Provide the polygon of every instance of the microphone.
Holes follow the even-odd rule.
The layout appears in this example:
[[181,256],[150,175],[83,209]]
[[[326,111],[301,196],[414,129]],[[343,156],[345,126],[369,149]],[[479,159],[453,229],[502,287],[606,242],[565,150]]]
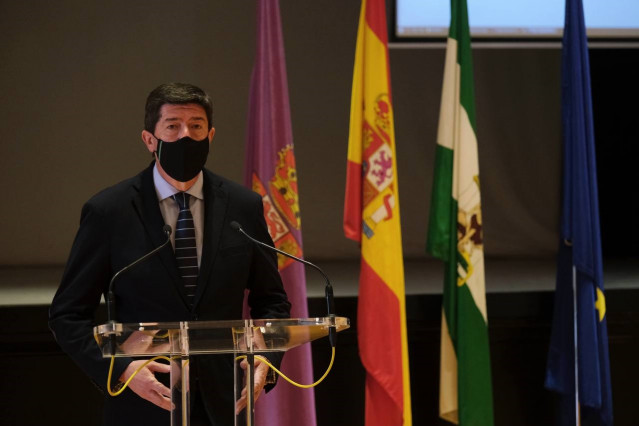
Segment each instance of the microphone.
[[[115,322],[115,299],[113,290],[115,280],[123,273],[147,259],[156,253],[168,244],[170,243],[170,238],[172,231],[171,226],[164,224],[163,231],[166,236],[166,241],[162,244],[151,251],[120,270],[113,276],[109,284],[107,296],[105,301],[107,308],[107,322],[114,324]],[[111,334],[111,354],[115,356],[115,334]]]
[[326,283],[325,288],[325,295],[327,306],[327,313],[331,323],[329,327],[329,340],[331,347],[335,347],[336,343],[335,311],[334,304],[333,289],[328,277],[321,268],[310,262],[295,256],[255,239],[244,231],[239,223],[235,221],[231,221],[230,226],[233,230],[237,231],[254,243],[258,245],[281,254],[313,268],[319,272],[324,278]]

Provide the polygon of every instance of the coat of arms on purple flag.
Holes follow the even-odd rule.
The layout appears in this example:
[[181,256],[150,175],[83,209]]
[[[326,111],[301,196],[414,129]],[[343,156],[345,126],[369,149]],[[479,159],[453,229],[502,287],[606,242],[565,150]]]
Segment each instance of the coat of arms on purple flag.
[[[301,221],[292,133],[285,61],[278,0],[259,0],[257,4],[257,50],[250,88],[245,167],[245,184],[261,195],[263,200],[265,219],[276,247],[298,257],[302,257]],[[259,399],[256,405],[256,424],[271,426],[316,426],[314,389],[299,389],[281,380],[273,390]],[[308,314],[304,265],[278,254],[278,265],[285,289],[292,305],[291,317],[306,318]],[[286,375],[302,383],[312,383],[313,375],[310,345],[304,345],[289,351],[284,358],[281,368]]]

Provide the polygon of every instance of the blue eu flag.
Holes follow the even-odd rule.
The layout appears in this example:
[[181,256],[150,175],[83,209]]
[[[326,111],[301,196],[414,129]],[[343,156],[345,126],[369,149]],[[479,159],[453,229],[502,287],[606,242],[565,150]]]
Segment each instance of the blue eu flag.
[[562,114],[564,150],[563,173],[563,192],[560,243],[557,264],[557,275],[554,314],[545,385],[561,395],[562,425],[577,425],[577,415],[582,426],[613,424],[607,329],[599,221],[595,153],[588,52],[582,0],[566,0],[562,58]]

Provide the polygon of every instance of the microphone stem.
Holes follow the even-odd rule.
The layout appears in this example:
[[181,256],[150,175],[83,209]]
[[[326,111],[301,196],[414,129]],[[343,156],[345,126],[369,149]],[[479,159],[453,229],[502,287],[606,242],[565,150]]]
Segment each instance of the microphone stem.
[[[164,247],[170,242],[171,229],[165,225],[164,231],[167,237],[165,242],[140,258],[118,271],[112,278],[109,284],[107,294],[105,299],[107,310],[107,322],[113,325],[115,324],[115,298],[113,290],[115,280],[124,272],[137,265],[156,253]],[[115,355],[115,336],[113,333],[110,339],[111,355]]]
[[325,288],[325,295],[327,306],[327,311],[328,317],[331,323],[329,327],[329,340],[331,347],[335,347],[336,343],[336,328],[335,324],[334,301],[332,286],[328,277],[319,267],[312,263],[297,257],[275,247],[269,245],[252,237],[248,234],[239,226],[236,229],[251,241],[259,245],[267,248],[311,267],[318,271],[324,278],[326,283]]

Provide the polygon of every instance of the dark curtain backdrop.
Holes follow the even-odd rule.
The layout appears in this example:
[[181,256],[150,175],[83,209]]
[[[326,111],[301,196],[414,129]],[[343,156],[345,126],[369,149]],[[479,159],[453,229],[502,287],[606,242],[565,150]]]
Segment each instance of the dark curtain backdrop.
[[[213,96],[216,133],[208,168],[241,182],[249,80],[254,58],[254,3],[195,0],[181,3],[153,0],[95,2],[65,0],[59,1],[0,1],[0,121],[2,128],[0,147],[0,191],[3,208],[0,213],[0,265],[63,265],[76,231],[83,202],[101,189],[137,173],[151,160],[140,139],[146,94],[161,82],[184,81],[200,85]],[[478,135],[486,254],[491,258],[553,258],[556,248],[560,190],[560,49],[510,49],[479,49],[474,51]],[[281,2],[306,256],[315,259],[353,259],[359,256],[358,247],[343,237],[341,226],[352,70],[360,1],[327,0],[312,2]],[[391,60],[404,250],[407,258],[426,258],[424,251],[443,68],[444,49],[391,49]],[[620,255],[638,254],[628,240],[638,236],[636,221],[627,220],[636,204],[622,204],[612,191],[632,192],[630,155],[638,133],[625,132],[621,99],[631,90],[637,100],[637,84],[629,71],[622,73],[603,65],[614,63],[621,57],[636,71],[637,49],[592,55],[602,69],[592,75],[610,84],[599,92],[594,87],[595,114],[607,115],[621,135],[610,141],[608,130],[597,135],[607,181],[601,196],[611,207],[602,204],[602,218],[617,226],[612,233],[626,232],[609,246],[627,245]],[[614,175],[626,167],[626,176]],[[610,157],[613,147],[620,157]]]

